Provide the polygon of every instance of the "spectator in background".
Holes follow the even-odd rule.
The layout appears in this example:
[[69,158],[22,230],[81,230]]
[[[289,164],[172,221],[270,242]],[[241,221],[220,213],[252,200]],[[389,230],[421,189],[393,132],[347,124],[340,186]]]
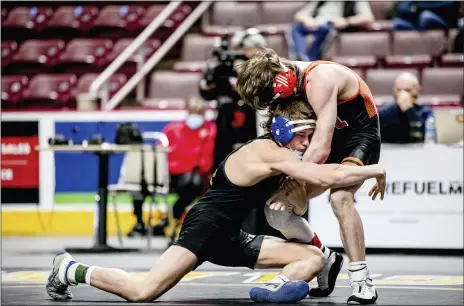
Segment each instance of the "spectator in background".
[[[171,150],[168,154],[168,165],[170,177],[170,187],[174,189],[178,197],[173,207],[173,216],[175,220],[176,226],[180,225],[182,216],[186,207],[190,205],[195,199],[201,195],[207,182],[212,169],[213,159],[214,142],[216,137],[216,125],[212,122],[206,121],[204,116],[206,104],[203,100],[196,98],[191,98],[188,103],[187,108],[188,114],[186,120],[179,122],[172,122],[167,124],[162,131],[167,137],[169,141]],[[145,227],[142,220],[142,211],[143,197],[134,198],[134,213],[137,217],[138,221],[136,226],[131,232],[133,236],[136,233],[142,234],[146,233]],[[168,224],[168,219],[162,219],[154,228],[154,234],[164,234],[164,229]],[[136,200],[141,201],[140,205],[135,205]]]
[[443,29],[456,28],[457,26],[460,15],[460,6],[459,1],[399,1],[395,3],[394,12],[394,17],[392,23],[393,30],[414,30]]
[[[295,23],[291,26],[289,43],[292,55],[294,60],[312,61],[320,59],[323,53],[330,45],[337,31],[356,31],[374,22],[374,17],[368,1],[311,1],[309,4],[295,14],[294,19]],[[314,41],[308,49],[306,38],[310,34],[314,35]]]
[[421,90],[419,82],[416,76],[411,73],[402,73],[396,78],[393,90],[395,100],[395,104],[384,106],[379,109],[379,116],[381,131],[382,142],[393,143],[415,143],[424,141],[425,121],[432,113],[431,109],[427,106],[417,104],[417,100]]

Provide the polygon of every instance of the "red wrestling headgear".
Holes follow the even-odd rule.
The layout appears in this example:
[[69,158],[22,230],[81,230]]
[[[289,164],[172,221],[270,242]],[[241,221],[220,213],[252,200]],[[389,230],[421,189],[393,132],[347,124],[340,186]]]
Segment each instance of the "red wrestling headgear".
[[298,79],[297,75],[295,71],[286,67],[285,66],[285,70],[278,73],[275,77],[273,83],[273,91],[275,95],[272,100],[279,98],[287,98],[297,93]]

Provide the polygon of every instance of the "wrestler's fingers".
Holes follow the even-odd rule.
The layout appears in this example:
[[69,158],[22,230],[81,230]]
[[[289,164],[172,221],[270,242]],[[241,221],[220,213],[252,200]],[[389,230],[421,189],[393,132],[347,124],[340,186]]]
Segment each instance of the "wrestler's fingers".
[[373,193],[377,187],[377,184],[375,184],[370,190],[368,194],[370,196],[372,196]]

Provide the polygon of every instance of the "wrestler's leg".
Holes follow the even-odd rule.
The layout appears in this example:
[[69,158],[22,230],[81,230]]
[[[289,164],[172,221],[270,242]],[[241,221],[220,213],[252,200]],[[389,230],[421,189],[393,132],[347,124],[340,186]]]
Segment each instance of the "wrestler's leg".
[[134,278],[125,271],[119,269],[90,266],[75,262],[73,258],[69,254],[64,252],[57,255],[54,260],[54,267],[47,283],[47,291],[52,298],[56,299],[71,298],[70,294],[65,294],[68,290],[67,285],[74,286],[80,283],[86,283],[94,287],[110,293],[115,294],[131,302],[148,302],[157,298],[171,288],[186,274],[191,271],[194,266],[197,262],[197,256],[187,249],[179,246],[171,246],[154,264],[151,269],[145,277],[138,279]]

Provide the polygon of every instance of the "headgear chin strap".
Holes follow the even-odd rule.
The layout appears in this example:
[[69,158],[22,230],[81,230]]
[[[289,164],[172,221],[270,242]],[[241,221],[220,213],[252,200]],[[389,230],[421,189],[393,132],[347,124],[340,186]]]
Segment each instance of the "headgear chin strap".
[[[271,133],[274,140],[282,146],[288,145],[293,138],[295,133],[303,130],[310,129],[314,128],[316,121],[311,119],[303,120],[297,120],[291,121],[283,116],[277,115],[272,119],[271,128]],[[295,128],[295,124],[306,124],[302,126],[296,127]]]

